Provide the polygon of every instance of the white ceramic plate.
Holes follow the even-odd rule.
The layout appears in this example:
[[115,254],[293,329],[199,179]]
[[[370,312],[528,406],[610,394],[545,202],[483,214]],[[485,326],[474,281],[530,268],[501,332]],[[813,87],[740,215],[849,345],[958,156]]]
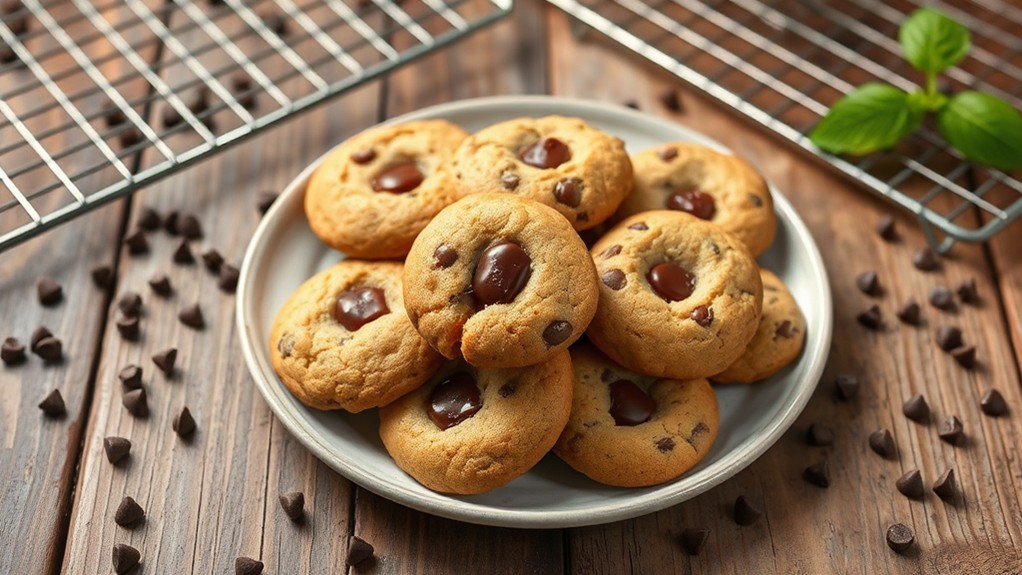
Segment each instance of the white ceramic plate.
[[[759,258],[760,264],[776,272],[793,292],[807,319],[807,341],[799,360],[769,380],[749,386],[717,386],[721,418],[721,431],[711,451],[697,467],[673,482],[651,488],[625,489],[602,486],[577,473],[551,454],[532,470],[503,488],[478,496],[449,496],[427,490],[398,468],[389,457],[377,434],[378,419],[375,410],[357,415],[308,409],[291,395],[272,370],[267,351],[272,320],[288,296],[306,279],[343,257],[319,242],[310,230],[302,208],[303,192],[309,175],[322,160],[317,160],[293,180],[262,220],[245,254],[237,297],[237,316],[244,355],[257,387],[276,416],[316,456],[350,480],[379,495],[424,512],[474,523],[512,527],[553,528],[604,523],[650,513],[687,500],[725,481],[760,456],[790,427],[809,399],[823,370],[832,334],[832,307],[830,291],[821,258],[810,234],[787,200],[774,189],[779,232],[773,246]],[[546,97],[504,97],[462,101],[424,109],[391,121],[444,117],[473,132],[493,123],[517,117],[557,114],[581,117],[594,126],[623,139],[630,154],[669,141],[689,141],[723,149],[719,144],[682,126],[620,106]]]

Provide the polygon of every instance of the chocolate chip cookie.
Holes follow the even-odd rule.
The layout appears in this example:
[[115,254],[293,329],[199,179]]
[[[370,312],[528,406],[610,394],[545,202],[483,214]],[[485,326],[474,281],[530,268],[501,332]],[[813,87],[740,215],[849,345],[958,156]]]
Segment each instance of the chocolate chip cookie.
[[554,210],[535,201],[506,194],[473,194],[442,210],[417,238],[405,262],[404,293],[407,314],[422,336],[443,355],[451,359],[462,357],[476,367],[518,367],[538,363],[566,348],[583,334],[596,309],[598,294],[596,270],[584,244],[567,221]]
[[380,410],[380,435],[386,448],[399,467],[425,486],[436,491],[460,494],[479,494],[504,485],[533,467],[551,448],[563,429],[571,409],[572,381],[571,361],[567,350],[559,349],[544,362],[528,367],[512,369],[473,368],[460,361],[451,362],[425,385]]
[[734,234],[757,256],[768,248],[775,236],[776,222],[771,195],[767,183],[749,164],[733,155],[718,152],[704,146],[686,143],[671,143],[635,154],[632,158],[634,170],[634,185],[632,194],[624,201],[618,213],[619,217],[625,217],[645,211],[666,209],[684,211],[714,223]]
[[311,229],[324,243],[353,257],[369,259],[399,258],[406,254],[416,236],[435,214],[458,198],[449,162],[453,152],[468,134],[459,127],[443,120],[426,120],[372,128],[352,137],[327,156],[311,177],[306,189],[305,210]]
[[418,335],[405,314],[401,283],[402,265],[394,262],[369,262],[345,260],[305,281],[291,296],[278,313],[273,325],[269,342],[271,363],[284,384],[306,405],[319,409],[343,409],[353,413],[383,405],[418,387],[429,378],[442,363],[442,358]]
[[679,477],[698,463],[708,452],[718,434],[719,416],[717,400],[713,389],[705,379],[682,381],[649,377],[622,368],[591,346],[581,345],[571,349],[574,378],[574,391],[570,418],[553,451],[576,470],[601,483],[614,486],[633,487],[656,485]]
[[806,322],[796,301],[788,289],[778,277],[768,270],[760,269],[763,286],[763,304],[761,320],[755,335],[743,354],[734,363],[721,373],[711,377],[715,383],[750,383],[769,377],[794,361],[801,351],[805,338]]
[[724,370],[742,354],[753,337],[759,324],[762,301],[762,285],[757,265],[745,245],[734,236],[715,225],[685,212],[660,210],[637,214],[622,221],[595,244],[591,251],[600,277],[598,309],[587,332],[590,340],[612,359],[629,369],[646,375],[684,380],[708,377]]
[[584,230],[596,226],[613,214],[632,188],[632,167],[621,140],[591,127],[581,119],[556,116],[539,118],[521,118],[500,123],[484,129],[464,140],[453,158],[458,187],[463,195],[481,192],[504,192],[532,199],[548,205],[564,215],[576,230]]

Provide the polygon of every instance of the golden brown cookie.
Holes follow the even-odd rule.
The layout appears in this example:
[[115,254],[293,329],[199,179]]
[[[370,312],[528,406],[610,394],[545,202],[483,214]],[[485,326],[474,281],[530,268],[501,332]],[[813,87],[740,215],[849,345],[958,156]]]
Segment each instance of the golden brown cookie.
[[311,229],[324,243],[353,257],[369,259],[399,258],[406,254],[416,236],[435,214],[458,198],[449,162],[454,151],[468,133],[459,127],[443,120],[424,120],[394,125],[376,126],[352,137],[327,156],[311,177],[306,189],[305,210]]
[[745,351],[734,363],[721,373],[710,378],[717,383],[749,383],[764,379],[779,371],[797,358],[805,341],[806,323],[798,304],[788,289],[778,277],[767,269],[760,269],[764,296],[761,321],[754,337]]
[[442,358],[418,335],[405,314],[401,284],[402,265],[394,262],[369,262],[345,260],[305,281],[291,296],[278,313],[273,325],[269,342],[271,363],[289,390],[308,406],[320,409],[343,409],[353,413],[383,405],[420,386],[442,364]]
[[579,345],[571,349],[574,377],[574,391],[570,418],[553,451],[575,469],[596,481],[613,486],[632,487],[656,485],[677,478],[693,467],[707,454],[719,432],[719,412],[715,392],[705,379],[681,381],[643,376],[622,368],[591,346]]
[[452,359],[461,357],[476,367],[518,367],[538,363],[563,350],[582,335],[596,310],[598,294],[596,270],[581,239],[557,212],[538,202],[506,194],[473,194],[444,209],[418,236],[406,260],[404,280],[405,305],[410,319],[425,339],[444,356]]
[[684,211],[714,223],[737,236],[756,257],[765,251],[773,241],[776,229],[776,218],[771,195],[767,183],[749,164],[734,155],[721,153],[701,145],[686,143],[671,143],[635,154],[632,158],[634,170],[634,185],[632,194],[624,201],[618,212],[618,218],[624,218],[644,211],[668,209]]
[[544,203],[564,215],[576,230],[590,229],[611,216],[632,188],[632,167],[621,140],[591,127],[581,119],[555,116],[540,118],[520,118],[490,126],[467,138],[457,150],[454,160],[454,169],[462,195],[484,192],[505,192]]
[[479,494],[504,485],[533,467],[551,448],[563,429],[571,408],[572,380],[571,362],[568,351],[561,349],[541,364],[515,369],[475,369],[461,362],[451,362],[425,385],[380,410],[380,435],[386,448],[399,467],[425,486],[436,491],[460,494]]
[[587,333],[591,341],[611,358],[627,368],[647,375],[685,380],[707,377],[721,372],[741,355],[756,332],[760,317],[762,301],[762,286],[756,262],[738,239],[715,225],[684,212],[660,210],[637,214],[621,222],[594,245],[591,251],[601,279],[599,306]]

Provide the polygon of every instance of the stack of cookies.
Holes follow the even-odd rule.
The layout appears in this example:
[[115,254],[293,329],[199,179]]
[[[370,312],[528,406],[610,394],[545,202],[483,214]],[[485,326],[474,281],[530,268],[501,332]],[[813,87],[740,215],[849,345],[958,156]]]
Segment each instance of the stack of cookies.
[[306,406],[355,412],[379,407],[381,439],[398,466],[425,486],[444,493],[475,494],[499,488],[527,471],[551,450],[578,471],[608,486],[648,486],[676,479],[705,457],[718,433],[720,420],[712,382],[749,384],[773,374],[798,357],[806,325],[793,297],[775,275],[759,269],[754,258],[772,243],[776,225],[769,189],[762,177],[740,159],[693,144],[673,143],[629,157],[621,140],[574,118],[512,119],[470,135],[442,119],[371,128],[340,145],[313,174],[305,193],[305,211],[314,234],[349,257],[303,283],[279,312],[270,335],[271,362],[284,383]]

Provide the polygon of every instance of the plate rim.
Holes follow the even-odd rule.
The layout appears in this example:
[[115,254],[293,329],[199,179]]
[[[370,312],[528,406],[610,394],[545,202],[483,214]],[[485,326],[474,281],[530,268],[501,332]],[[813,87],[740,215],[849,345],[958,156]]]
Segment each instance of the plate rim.
[[[653,513],[697,496],[728,480],[763,455],[792,426],[811,398],[824,370],[832,338],[833,322],[832,294],[822,256],[810,232],[791,204],[769,180],[776,210],[784,214],[799,242],[809,254],[813,283],[821,288],[813,302],[820,320],[820,337],[806,343],[809,365],[792,402],[760,432],[760,440],[726,453],[734,462],[717,473],[705,477],[681,490],[664,494],[660,488],[647,493],[639,504],[627,499],[606,507],[549,511],[496,508],[435,492],[427,499],[351,465],[341,466],[343,458],[322,439],[304,427],[302,419],[289,412],[274,396],[280,391],[270,384],[276,375],[267,376],[254,346],[263,345],[253,321],[255,304],[250,293],[254,287],[250,277],[254,259],[265,247],[275,215],[285,202],[276,201],[261,220],[247,246],[241,267],[235,307],[236,324],[247,369],[264,401],[286,430],[328,467],[358,485],[386,499],[429,514],[475,524],[519,528],[564,528],[607,523]],[[488,108],[522,106],[521,116],[531,116],[529,108],[559,108],[566,115],[589,113],[635,119],[639,122],[670,122],[673,128],[687,133],[692,139],[728,153],[732,151],[706,135],[674,120],[651,115],[612,103],[542,95],[469,98],[430,106],[389,119],[376,125],[484,111]],[[311,174],[340,141],[300,171],[285,187],[279,198],[288,198],[304,189]]]

